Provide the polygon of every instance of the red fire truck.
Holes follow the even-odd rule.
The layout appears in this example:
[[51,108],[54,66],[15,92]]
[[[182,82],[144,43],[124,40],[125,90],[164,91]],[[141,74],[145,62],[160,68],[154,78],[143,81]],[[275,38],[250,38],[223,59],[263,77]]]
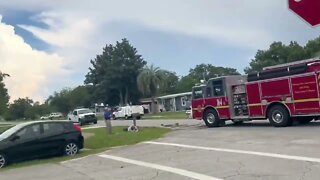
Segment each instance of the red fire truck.
[[310,59],[291,63],[283,64],[264,68],[261,72],[244,75],[226,76],[210,79],[204,84],[193,87],[192,109],[193,119],[203,119],[208,127],[217,127],[224,124],[226,120],[232,120],[236,125],[249,120],[268,119],[271,124],[276,127],[283,127],[290,126],[295,119],[300,123],[304,124],[320,117],[320,94],[319,90],[320,72],[320,59]]

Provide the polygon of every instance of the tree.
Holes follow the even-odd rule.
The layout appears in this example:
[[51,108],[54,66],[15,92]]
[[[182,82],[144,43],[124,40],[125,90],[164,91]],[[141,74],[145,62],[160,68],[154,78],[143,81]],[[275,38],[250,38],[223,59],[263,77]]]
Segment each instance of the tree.
[[71,91],[70,90],[70,94],[68,96],[70,104],[70,107],[74,108],[78,106],[89,107],[91,107],[94,103],[91,98],[92,97],[91,93],[92,89],[90,86],[79,86],[77,87]]
[[63,113],[65,113],[65,114],[72,110],[71,102],[69,97],[72,90],[68,88],[66,88],[58,92],[54,92],[54,95],[50,96],[47,101],[50,106],[51,106],[53,110]]
[[152,65],[150,66],[146,66],[140,73],[137,78],[137,83],[139,91],[145,96],[147,97],[151,97],[151,110],[153,114],[156,113],[156,107],[155,103],[156,97],[158,94],[159,90],[161,86],[164,86],[165,79],[168,73],[168,72]]
[[26,113],[26,117],[30,117],[34,116],[32,117],[37,117],[50,114],[52,111],[52,107],[48,105],[50,104],[45,103],[41,104],[38,102],[34,102],[31,109],[29,109]]
[[39,117],[46,114],[48,114],[51,112],[51,109],[48,104],[41,104],[37,101],[35,102],[31,99],[27,97],[28,98],[20,98],[14,101],[9,107],[9,112],[6,117],[8,121],[9,120],[26,119],[36,120],[35,119],[41,118]]
[[122,38],[122,42],[116,42],[116,45],[106,45],[101,55],[97,55],[95,59],[91,60],[92,68],[89,68],[89,72],[86,76],[85,84],[92,84],[94,88],[94,99],[102,101],[107,104],[116,105],[120,104],[121,105],[127,104],[130,102],[134,103],[138,101],[140,94],[137,87],[137,77],[139,73],[146,64],[141,55],[139,55],[136,49],[130,44],[128,40]]
[[214,66],[210,64],[199,64],[194,68],[189,70],[189,74],[188,75],[181,78],[177,86],[178,92],[182,93],[183,92],[190,92],[192,88],[195,84],[200,82],[200,80],[208,80],[211,78],[230,75],[238,75],[240,74],[236,69],[232,68],[224,67]]
[[5,115],[6,111],[7,112],[9,100],[10,97],[9,97],[7,89],[5,87],[4,81],[3,83],[4,78],[9,77],[9,75],[1,72],[0,70],[0,117]]
[[164,72],[164,77],[165,81],[164,81],[162,86],[160,86],[158,95],[164,95],[177,93],[177,86],[179,81],[179,77],[177,76],[175,72],[165,71]]
[[[10,103],[9,111],[10,117],[8,118],[12,120],[28,118],[33,119],[35,116],[29,112],[26,111],[32,111],[27,109],[29,109],[32,108],[33,100],[28,98],[20,98],[16,100],[11,104]],[[26,116],[27,114],[27,118]]]
[[320,40],[318,37],[318,39],[307,42],[309,43],[305,46],[307,47],[300,46],[297,42],[293,41],[291,41],[289,45],[286,45],[281,42],[275,42],[270,45],[269,49],[265,50],[258,50],[255,56],[251,61],[248,67],[244,70],[246,73],[255,72],[261,71],[264,67],[276,65],[286,63],[292,62],[300,60],[308,59],[312,57],[317,53],[320,51],[319,44],[320,46]]
[[56,92],[46,100],[46,103],[42,106],[38,107],[43,111],[46,110],[45,105],[50,105],[50,110],[52,110],[60,112],[66,114],[75,108],[80,107],[84,107],[88,108],[92,107],[95,102],[92,98],[93,87],[88,85],[86,86],[79,86],[73,89],[69,88],[65,88],[60,91],[61,92]]
[[240,74],[236,69],[232,68],[216,66],[214,66],[210,64],[199,64],[201,65],[196,65],[196,67],[195,68],[190,70],[189,74],[197,80],[208,80],[208,79],[222,76],[231,75],[238,75]]
[[179,81],[177,85],[177,92],[180,93],[189,92],[191,91],[193,86],[196,86],[194,85],[200,82],[200,80],[193,77],[189,74],[190,75],[183,76]]
[[308,41],[308,42],[305,47],[306,52],[308,56],[309,57],[311,58],[316,57],[320,57],[320,35],[319,37],[313,40]]

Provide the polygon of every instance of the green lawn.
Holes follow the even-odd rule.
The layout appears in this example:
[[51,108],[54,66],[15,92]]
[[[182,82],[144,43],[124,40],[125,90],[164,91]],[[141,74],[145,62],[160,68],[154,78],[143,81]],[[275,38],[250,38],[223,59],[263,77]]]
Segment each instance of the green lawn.
[[112,147],[135,144],[143,141],[147,141],[159,138],[163,136],[170,131],[170,129],[162,128],[140,128],[138,133],[131,133],[122,130],[126,127],[113,127],[113,133],[110,135],[107,134],[105,128],[100,128],[83,130],[83,135],[88,137],[85,140],[85,149],[75,156],[71,157],[61,156],[63,157],[53,157],[55,158],[37,160],[22,162],[10,165],[3,170],[22,167],[31,165],[35,165],[49,163],[58,163],[62,161],[68,160],[85,156],[102,152]]
[[114,127],[113,130],[113,134],[109,135],[107,135],[106,130],[105,128],[91,129],[84,130],[84,132],[88,133],[92,133],[95,135],[88,138],[85,143],[85,147],[91,149],[96,149],[108,147],[120,146],[125,145],[129,145],[144,141],[146,141],[154,139],[161,137],[166,133],[170,130],[169,129],[163,128],[140,128],[138,133],[132,133],[123,131],[123,127]]
[[8,123],[2,123],[1,122],[0,127],[5,126],[9,126],[13,124]]
[[145,114],[143,117],[143,119],[155,119],[153,120],[162,119],[187,119],[187,115],[184,110],[183,112],[163,112],[155,114]]
[[13,126],[4,126],[0,125],[0,134],[4,131],[10,128],[11,127]]

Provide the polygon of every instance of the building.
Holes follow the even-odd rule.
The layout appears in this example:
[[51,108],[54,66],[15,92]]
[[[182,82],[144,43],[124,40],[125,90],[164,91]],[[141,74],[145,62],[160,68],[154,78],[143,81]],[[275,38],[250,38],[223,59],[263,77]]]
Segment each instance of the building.
[[151,112],[151,98],[142,98],[144,99],[140,99],[140,106],[141,104],[144,108],[144,113],[146,114],[150,112]]
[[103,114],[104,112],[104,110],[106,106],[102,103],[100,104],[96,103],[94,107],[94,112],[97,114]]
[[174,94],[163,96],[157,98],[157,101],[160,107],[162,107],[162,111],[176,112],[177,111],[185,111],[189,109],[190,109],[191,105],[192,92],[185,92],[187,93],[182,93]]

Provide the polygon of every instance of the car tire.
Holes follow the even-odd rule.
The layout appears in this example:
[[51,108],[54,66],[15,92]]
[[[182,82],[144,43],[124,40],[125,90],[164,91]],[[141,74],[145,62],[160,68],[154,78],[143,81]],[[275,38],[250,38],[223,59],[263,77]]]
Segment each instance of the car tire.
[[212,109],[207,109],[209,110],[206,110],[204,114],[204,118],[203,119],[207,127],[219,127],[220,123],[220,118],[219,118],[217,113],[216,111]]
[[76,155],[79,151],[79,149],[78,145],[74,142],[68,142],[64,147],[64,155],[68,156],[72,156]]
[[4,167],[8,164],[8,160],[5,154],[4,153],[0,153],[0,169]]
[[271,107],[269,111],[268,112],[268,117],[269,121],[273,126],[278,127],[286,127],[292,125],[292,120],[287,109],[284,106],[280,105],[276,105],[272,107]]
[[128,120],[128,116],[126,114],[125,116],[125,120]]
[[97,124],[97,120],[92,123]]

